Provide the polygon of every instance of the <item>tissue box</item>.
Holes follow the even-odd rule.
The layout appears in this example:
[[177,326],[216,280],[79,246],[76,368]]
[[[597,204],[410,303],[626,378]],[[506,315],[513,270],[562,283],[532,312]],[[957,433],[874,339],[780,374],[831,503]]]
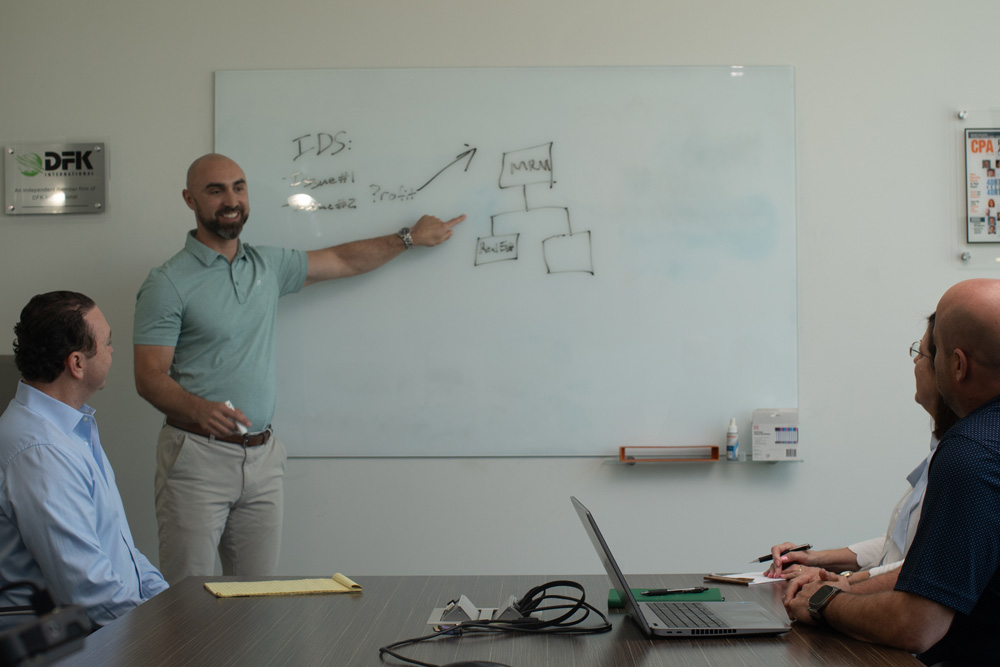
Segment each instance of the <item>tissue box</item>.
[[777,409],[758,409],[753,411],[751,457],[753,461],[800,461],[798,410],[791,408],[781,408]]

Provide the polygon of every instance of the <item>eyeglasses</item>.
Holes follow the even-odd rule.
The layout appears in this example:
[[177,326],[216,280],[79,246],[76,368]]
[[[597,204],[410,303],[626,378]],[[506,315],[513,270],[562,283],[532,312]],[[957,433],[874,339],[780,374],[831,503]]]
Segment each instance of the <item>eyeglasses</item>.
[[923,353],[920,349],[920,341],[916,341],[909,347],[909,352],[911,359],[916,359],[921,356],[926,357],[930,359],[930,356]]

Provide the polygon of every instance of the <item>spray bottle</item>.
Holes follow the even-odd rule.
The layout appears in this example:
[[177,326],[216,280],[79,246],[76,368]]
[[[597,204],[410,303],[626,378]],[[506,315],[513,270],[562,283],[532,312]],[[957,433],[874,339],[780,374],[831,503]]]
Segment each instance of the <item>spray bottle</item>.
[[738,430],[736,425],[735,418],[731,418],[729,424],[726,436],[726,456],[727,460],[734,461],[738,460],[739,450]]

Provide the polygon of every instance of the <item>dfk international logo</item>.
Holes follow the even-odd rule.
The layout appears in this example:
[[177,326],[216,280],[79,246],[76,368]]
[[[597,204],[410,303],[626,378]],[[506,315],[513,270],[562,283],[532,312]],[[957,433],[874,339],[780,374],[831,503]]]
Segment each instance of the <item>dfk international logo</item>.
[[41,173],[50,174],[54,172],[81,171],[93,171],[93,167],[90,161],[91,151],[77,151],[69,150],[60,152],[48,151],[44,153],[44,159],[36,153],[18,155],[17,160],[20,171],[25,177],[33,177]]

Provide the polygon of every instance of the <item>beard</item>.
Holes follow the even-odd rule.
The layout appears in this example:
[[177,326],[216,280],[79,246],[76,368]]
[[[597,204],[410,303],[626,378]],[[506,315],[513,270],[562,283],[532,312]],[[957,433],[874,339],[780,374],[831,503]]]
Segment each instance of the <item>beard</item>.
[[[240,235],[248,217],[249,211],[245,210],[241,207],[220,209],[214,216],[205,216],[199,210],[198,214],[199,220],[203,227],[213,234],[224,240],[232,240],[237,239]],[[231,222],[222,219],[221,215],[235,210],[241,212],[236,220]]]

